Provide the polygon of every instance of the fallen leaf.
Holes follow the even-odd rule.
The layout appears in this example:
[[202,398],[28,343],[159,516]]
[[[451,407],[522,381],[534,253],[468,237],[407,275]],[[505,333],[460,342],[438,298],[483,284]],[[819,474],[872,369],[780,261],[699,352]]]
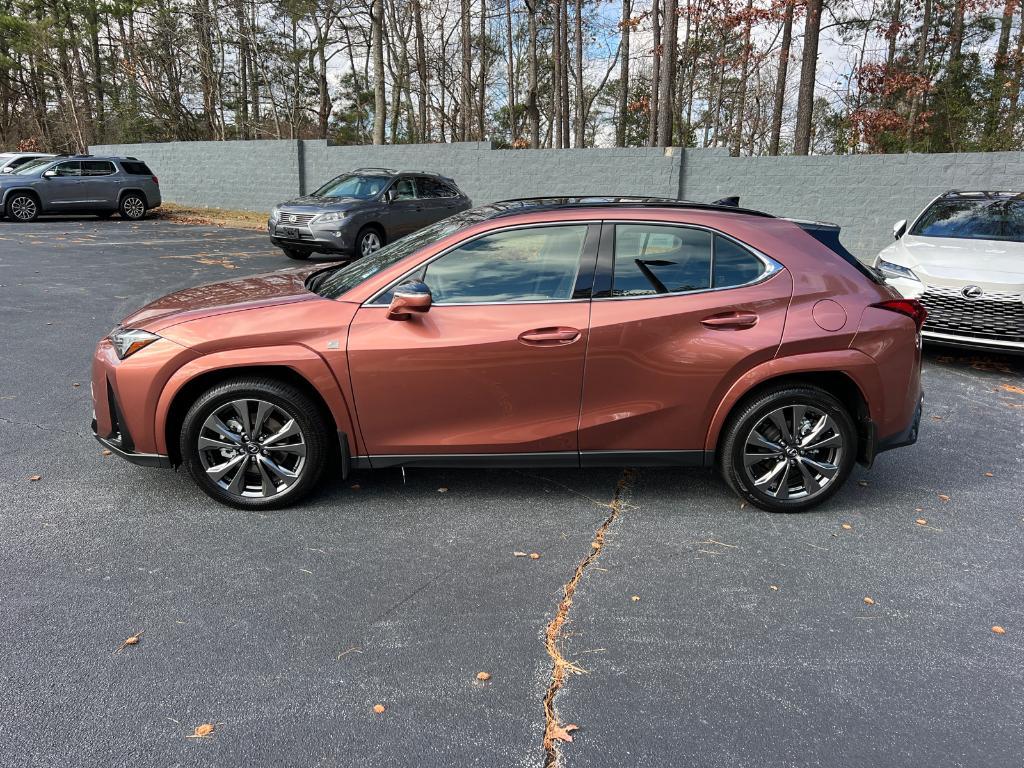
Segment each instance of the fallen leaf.
[[866,596],[862,599],[865,604],[870,606],[875,604],[875,602],[870,596]]
[[71,385],[76,388],[80,387],[80,383],[76,382],[75,382]]
[[939,494],[938,497],[939,500],[945,503],[950,501],[950,497],[947,495],[943,494]]
[[573,742],[573,737],[570,732],[578,729],[577,724],[569,724],[563,727],[553,722],[549,728],[549,738],[552,740],[557,740],[565,742]]
[[747,506],[746,502],[741,502],[740,509],[743,509]]
[[769,589],[773,591],[779,591],[779,586],[775,585],[769,585]]
[[491,679],[491,674],[485,671],[477,672],[476,679],[480,681],[487,681]]
[[214,732],[215,728],[213,724],[209,723],[204,723],[195,728],[193,733],[188,738],[202,738],[209,737]]
[[139,632],[125,639],[117,648],[114,653],[118,653],[128,646],[134,645],[138,643],[144,630],[140,630]]
[[593,549],[600,549],[602,545],[597,541],[592,541],[591,545]]
[[514,557],[527,557],[527,553],[526,552],[518,551],[514,551],[513,553]]
[[1000,386],[1002,390],[1013,393],[1018,394],[1024,395],[1024,389],[1010,384],[1001,384]]
[[941,416],[933,415],[932,414],[931,419],[937,421],[941,421],[942,419],[942,417]]
[[927,525],[927,520],[923,518],[918,518],[914,521],[917,525],[922,526]]
[[529,558],[533,560],[541,559],[540,558],[540,554],[536,552],[533,552],[529,554]]
[[28,478],[32,482],[36,482],[42,479],[42,476],[37,474],[38,475],[33,475]]
[[381,714],[385,712],[385,708],[383,704],[377,704],[373,706],[373,711],[378,714]]
[[1002,626],[996,625],[992,627],[992,632],[996,634],[1001,635],[1005,634],[1005,630]]
[[109,449],[105,449],[101,452],[103,456],[108,456],[112,455],[112,451],[109,450]]
[[984,475],[986,477],[994,477],[994,474],[991,472],[985,472]]
[[446,487],[441,487],[437,489],[439,493],[447,493],[449,489]]
[[869,482],[865,480],[858,480],[858,485],[862,486],[863,487],[867,487],[869,484]]
[[844,523],[840,526],[845,530],[852,530],[853,526],[852,525],[847,523]]
[[919,513],[924,511],[923,508],[918,507],[920,508],[915,508],[915,512]]
[[640,601],[640,599],[641,599],[639,595],[632,595],[631,597],[631,601],[636,602]]

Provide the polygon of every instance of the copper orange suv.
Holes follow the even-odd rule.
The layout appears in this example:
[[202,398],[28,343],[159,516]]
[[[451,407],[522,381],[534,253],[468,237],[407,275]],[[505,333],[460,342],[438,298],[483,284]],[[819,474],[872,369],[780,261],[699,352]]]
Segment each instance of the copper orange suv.
[[902,299],[840,246],[833,227],[782,219],[735,207],[650,199],[563,198],[504,201],[457,214],[346,265],[288,270],[187,289],[157,300],[128,317],[97,348],[93,365],[94,429],[102,444],[133,462],[154,466],[184,465],[207,495],[246,510],[292,504],[313,489],[325,473],[342,479],[353,467],[717,466],[736,493],[766,510],[799,511],[824,501],[845,482],[856,460],[869,465],[878,452],[915,442],[921,413],[920,330],[925,314],[919,303]]

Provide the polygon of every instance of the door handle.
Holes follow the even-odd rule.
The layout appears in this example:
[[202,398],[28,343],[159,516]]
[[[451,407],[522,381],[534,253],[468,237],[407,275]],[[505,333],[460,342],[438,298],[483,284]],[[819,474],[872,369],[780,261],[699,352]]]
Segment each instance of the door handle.
[[752,313],[732,312],[709,316],[700,321],[706,327],[716,329],[740,329],[753,327],[758,321],[758,315]]
[[550,327],[529,330],[522,333],[517,337],[520,343],[531,346],[561,346],[573,343],[580,338],[581,333],[578,329],[567,327]]

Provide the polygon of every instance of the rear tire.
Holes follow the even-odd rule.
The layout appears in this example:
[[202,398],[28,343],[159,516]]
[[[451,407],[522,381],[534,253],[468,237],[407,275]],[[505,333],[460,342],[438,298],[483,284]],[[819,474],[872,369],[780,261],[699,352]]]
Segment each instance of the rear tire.
[[282,250],[289,259],[298,260],[305,260],[311,257],[312,251],[300,249],[282,247]]
[[809,385],[782,385],[761,393],[741,404],[731,416],[724,430],[719,456],[721,474],[731,488],[743,498],[762,509],[773,512],[800,512],[821,504],[837,492],[849,477],[857,455],[857,434],[853,420],[841,402],[825,390]]
[[40,208],[39,201],[31,194],[18,192],[14,194],[9,198],[5,207],[5,213],[8,218],[15,221],[27,223],[35,221],[38,217]]
[[129,192],[122,197],[119,206],[119,210],[121,217],[127,220],[136,221],[142,220],[146,214],[146,200],[138,193]]
[[244,377],[219,384],[202,394],[191,407],[184,418],[179,440],[181,460],[202,491],[219,502],[244,510],[271,510],[295,504],[313,490],[322,475],[329,452],[330,439],[324,416],[309,396],[294,386],[272,379],[256,377]]

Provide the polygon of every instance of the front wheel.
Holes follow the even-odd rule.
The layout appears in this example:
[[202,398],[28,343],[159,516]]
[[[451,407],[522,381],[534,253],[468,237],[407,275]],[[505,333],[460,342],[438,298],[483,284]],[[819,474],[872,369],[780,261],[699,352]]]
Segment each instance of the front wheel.
[[194,480],[205,493],[219,502],[242,509],[256,510],[275,509],[296,503],[315,487],[324,469],[328,453],[329,439],[323,416],[310,398],[296,387],[273,379],[241,378],[217,385],[199,397],[186,414],[180,436],[180,449],[182,460]]
[[816,506],[832,496],[849,477],[857,452],[857,433],[849,413],[840,401],[824,390],[810,386],[783,386],[762,393],[740,407],[726,426],[720,456],[722,474],[732,489],[754,505],[771,512],[797,512]]
[[37,220],[39,213],[39,204],[35,197],[29,194],[21,193],[16,193],[9,198],[5,210],[7,217],[16,221],[23,222],[31,222]]
[[356,253],[358,257],[362,257],[367,256],[380,249],[384,244],[384,235],[375,227],[368,226],[363,228],[357,236],[356,247]]
[[143,219],[146,213],[146,204],[144,199],[139,194],[133,193],[128,193],[122,197],[119,207],[119,211],[122,218],[129,220],[136,221]]

